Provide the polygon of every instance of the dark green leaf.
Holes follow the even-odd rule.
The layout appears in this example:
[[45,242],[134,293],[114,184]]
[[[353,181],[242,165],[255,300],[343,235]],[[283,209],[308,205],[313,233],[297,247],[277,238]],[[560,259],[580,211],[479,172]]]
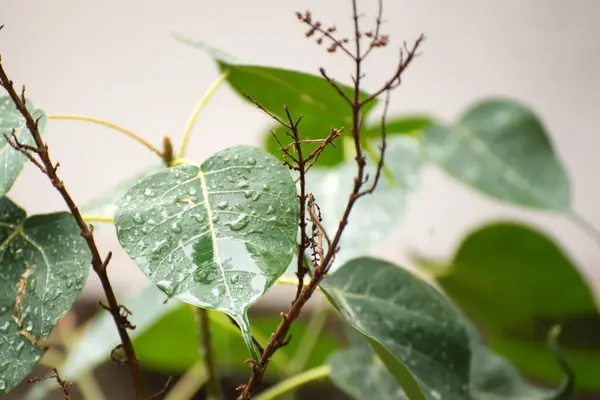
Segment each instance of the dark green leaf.
[[[393,116],[386,121],[386,134],[390,137],[396,134],[401,134],[405,135],[418,136],[424,130],[434,124],[434,121],[432,117],[423,115],[405,115],[401,116]],[[377,138],[381,137],[381,124],[377,122],[367,126],[362,133],[362,137],[372,137]]]
[[[382,175],[379,184],[374,193],[361,199],[354,207],[349,222],[344,231],[340,245],[340,250],[336,255],[336,262],[334,268],[355,257],[375,252],[391,231],[397,227],[407,208],[408,204],[417,188],[420,180],[421,161],[419,143],[414,138],[398,136],[389,139],[384,163],[391,174],[391,181],[387,175]],[[347,199],[352,189],[357,164],[353,161],[334,168],[312,168],[307,175],[307,191],[313,193],[322,213],[325,227],[332,236],[345,209],[340,206],[340,199]],[[368,157],[366,171],[372,179],[375,173],[375,162]]]
[[[328,136],[332,128],[344,128],[348,136],[352,123],[352,114],[350,106],[323,77],[286,69],[243,64],[202,42],[197,42],[177,36],[181,42],[200,48],[214,58],[221,70],[228,73],[227,80],[231,86],[244,100],[248,100],[244,92],[270,112],[287,121],[284,108],[285,104],[294,116],[302,115],[300,130],[302,138],[321,139]],[[333,165],[343,161],[343,150],[340,142],[340,146],[326,148],[319,160],[319,165]],[[277,157],[282,156],[278,143],[268,132],[265,136],[265,148]],[[292,140],[285,135],[285,130],[277,127],[278,136],[284,144],[289,144]],[[353,97],[353,88],[340,84],[342,91],[351,98]],[[363,117],[376,105],[377,101],[371,101],[363,110]],[[369,95],[361,91],[361,100]],[[316,145],[307,147],[307,151],[311,151]]]
[[[459,312],[433,287],[406,271],[384,261],[368,258],[360,258],[348,262],[325,280],[323,288],[342,316],[366,337],[377,354],[411,399],[423,399],[425,393],[427,399],[464,399],[468,392],[470,360],[471,356],[468,328]],[[414,385],[415,378],[420,387],[420,391]]]
[[[136,352],[145,368],[150,368],[169,373],[182,373],[201,359],[198,349],[197,325],[194,320],[192,311],[189,306],[185,306],[166,316],[150,329],[145,332],[134,341]],[[223,314],[210,312],[211,329],[220,370],[243,373],[247,372],[247,365],[244,364],[246,348],[239,329]],[[294,339],[286,346],[278,351],[269,364],[268,373],[285,374],[290,362],[297,349],[306,330],[306,326],[300,321],[296,321],[292,326],[290,333]],[[328,355],[339,348],[341,344],[325,332],[320,337],[315,349],[307,363],[307,368],[315,367],[323,364]],[[254,337],[264,346],[281,321],[278,316],[254,316],[252,320],[252,329]]]
[[82,289],[88,274],[90,258],[87,245],[80,235],[80,231],[71,214],[65,212],[27,217],[25,211],[19,207],[6,197],[1,197],[0,203],[0,394],[7,392],[22,380],[39,361],[45,350],[34,342],[48,338],[53,328],[60,318],[68,311]]
[[486,337],[493,348],[507,358],[525,374],[553,384],[559,384],[562,374],[546,344],[546,335],[553,325],[558,324],[562,326],[561,344],[577,378],[578,389],[600,389],[600,384],[597,377],[600,373],[600,320],[591,290],[570,259],[551,239],[529,227],[508,223],[497,223],[480,229],[472,233],[464,240],[451,263],[444,268],[437,268],[437,281],[458,306],[466,312],[486,333]]
[[495,99],[478,103],[467,111],[454,126],[433,125],[422,134],[422,142],[426,153],[431,160],[442,167],[451,175],[483,193],[511,203],[529,207],[565,212],[570,209],[570,185],[568,177],[552,145],[544,127],[538,118],[532,111],[516,101]]
[[[22,154],[11,146],[6,139],[5,135],[12,139],[13,131],[20,142],[26,145],[35,145],[33,137],[27,128],[24,119],[16,108],[14,104],[9,96],[0,97],[0,197],[5,195],[10,189],[27,162],[27,157]],[[38,130],[43,133],[47,120],[46,115],[41,109],[35,109],[32,103],[28,101],[27,108],[31,113],[34,119],[39,119]]]
[[285,271],[291,260],[296,241],[298,213],[295,185],[287,169],[272,156],[260,149],[246,146],[240,146],[220,151],[212,156],[201,165],[185,165],[162,171],[140,181],[130,188],[117,204],[116,221],[117,235],[122,246],[151,280],[169,296],[197,306],[225,312],[235,319],[242,328],[254,358],[259,358],[252,344],[246,310],[262,296]]

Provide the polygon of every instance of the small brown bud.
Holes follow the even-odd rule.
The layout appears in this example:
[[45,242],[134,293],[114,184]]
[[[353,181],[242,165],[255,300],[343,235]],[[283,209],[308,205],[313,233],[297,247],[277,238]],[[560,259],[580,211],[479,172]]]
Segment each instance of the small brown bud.
[[321,37],[317,39],[316,42],[317,44],[321,45],[323,41],[323,37]]
[[328,33],[332,33],[336,31],[336,26],[332,26],[328,28],[327,31]]
[[367,32],[365,34],[368,38],[372,38],[373,36],[373,32],[371,31]]

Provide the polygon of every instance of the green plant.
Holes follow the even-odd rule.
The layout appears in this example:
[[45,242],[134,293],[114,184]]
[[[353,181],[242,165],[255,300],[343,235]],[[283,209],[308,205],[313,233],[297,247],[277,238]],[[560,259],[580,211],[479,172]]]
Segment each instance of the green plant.
[[[178,37],[180,41],[204,48],[215,60],[222,73],[194,109],[176,154],[168,137],[161,150],[128,130],[94,118],[47,115],[17,92],[0,63],[0,82],[8,94],[0,104],[0,346],[0,394],[12,390],[45,355],[66,398],[70,398],[68,380],[77,383],[86,397],[95,397],[89,372],[110,357],[128,363],[137,400],[147,398],[139,365],[184,374],[175,386],[160,392],[168,399],[188,399],[205,384],[209,398],[225,399],[219,371],[240,369],[249,355],[250,377],[239,389],[239,399],[250,399],[267,372],[280,381],[253,398],[267,400],[286,394],[308,382],[329,377],[334,384],[355,399],[568,399],[574,394],[574,375],[584,390],[599,389],[594,377],[598,367],[595,343],[598,313],[587,284],[560,249],[534,229],[505,222],[482,228],[465,241],[452,262],[446,263],[416,257],[423,273],[436,280],[447,296],[419,276],[372,256],[376,244],[396,226],[418,184],[422,163],[430,161],[481,193],[519,206],[565,214],[594,232],[571,208],[568,177],[540,122],[530,109],[511,99],[490,99],[474,105],[453,125],[422,115],[387,117],[390,92],[401,84],[406,68],[415,60],[424,37],[404,48],[396,70],[380,89],[370,94],[362,90],[363,61],[371,52],[388,44],[388,37],[381,32],[382,4],[373,31],[360,31],[357,3],[353,1],[354,38],[338,38],[335,27],[325,27],[308,12],[296,15],[309,29],[306,35],[328,44],[328,51],[347,54],[355,67],[352,86],[341,85],[321,69],[321,76],[233,61],[205,44]],[[61,179],[42,134],[48,119],[77,119],[108,126],[134,139],[159,156],[164,165],[117,187],[110,195],[80,210]],[[185,158],[186,145],[197,117],[216,89],[224,82],[275,121],[271,134],[265,135],[264,149],[242,146],[221,150],[199,164]],[[102,313],[80,332],[63,361],[49,339],[53,327],[74,303],[86,279],[90,260],[106,294],[108,313]],[[119,303],[108,278],[109,255],[100,255],[90,223],[113,223],[121,246],[153,283],[140,294]],[[69,211],[28,217],[25,211],[5,196],[28,160],[39,168],[63,198]],[[296,296],[281,318],[248,318],[247,310],[276,283],[296,285]],[[336,338],[323,332],[331,315],[337,315],[346,325],[349,345],[342,349]],[[305,304],[319,290],[327,300],[305,325],[297,321]],[[519,372],[551,385],[563,384],[555,390],[533,386]],[[373,125],[367,120],[383,97],[381,120]],[[51,382],[36,385],[44,396]],[[560,324],[563,331],[560,350],[557,343]]]

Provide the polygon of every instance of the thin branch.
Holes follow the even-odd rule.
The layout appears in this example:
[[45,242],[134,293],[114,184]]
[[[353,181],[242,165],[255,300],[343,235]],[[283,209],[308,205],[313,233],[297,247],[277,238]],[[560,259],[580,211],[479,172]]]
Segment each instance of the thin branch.
[[56,368],[53,368],[54,374],[49,376],[35,377],[29,379],[27,383],[36,383],[44,380],[51,379],[55,379],[60,387],[63,394],[63,400],[71,400],[69,391],[72,384],[65,382],[60,376]]
[[116,298],[106,271],[104,260],[101,256],[95,241],[92,227],[85,222],[76,204],[67,190],[63,182],[57,174],[57,166],[51,160],[48,149],[41,136],[36,122],[26,107],[25,91],[24,87],[20,97],[16,92],[0,61],[0,83],[7,91],[17,109],[25,119],[27,127],[34,139],[37,149],[37,154],[44,168],[44,172],[53,185],[62,197],[81,231],[81,236],[85,239],[91,254],[91,260],[92,266],[100,280],[109,305],[109,310],[116,324],[132,375],[137,399],[140,400],[144,399],[143,383],[139,366],[127,328],[130,324],[126,317],[121,314],[121,308]]
[[84,116],[68,115],[49,115],[48,119],[60,120],[64,120],[83,121],[101,125],[122,133],[127,136],[131,138],[145,147],[157,155],[161,158],[163,158],[162,152],[156,147],[140,136],[116,124],[99,119]]
[[324,30],[320,21],[313,21],[312,14],[309,10],[304,13],[296,12],[297,18],[302,22],[308,25],[311,28],[305,33],[306,37],[311,37],[315,35],[315,33],[320,33],[322,36],[316,39],[317,44],[321,45],[324,38],[329,39],[332,43],[327,49],[328,52],[333,53],[339,48],[350,57],[355,60],[356,58],[354,54],[344,46],[349,42],[347,38],[338,39],[332,34],[337,31],[335,26],[331,26]]
[[328,76],[324,68],[322,66],[319,70],[321,74],[327,81],[338,93],[348,104],[352,106],[353,102],[341,88],[337,82],[333,79]]
[[185,154],[186,147],[191,134],[193,128],[200,113],[205,106],[216,91],[220,86],[227,78],[228,72],[226,71],[219,76],[211,85],[197,104],[188,121],[185,128],[182,140],[179,151],[178,158],[183,158]]
[[198,326],[200,345],[200,355],[204,358],[208,377],[207,383],[209,400],[224,400],[225,398],[221,387],[219,374],[217,368],[212,339],[212,335],[210,329],[210,324],[208,316],[208,311],[205,309],[197,307],[195,311]]
[[383,36],[380,36],[380,30],[383,20],[382,21],[383,11],[383,0],[378,0],[378,15],[376,21],[376,26],[374,34],[367,33],[366,36],[371,37],[372,39],[369,47],[365,53],[364,52],[363,58],[366,58],[374,48],[384,46],[387,44],[387,35]]

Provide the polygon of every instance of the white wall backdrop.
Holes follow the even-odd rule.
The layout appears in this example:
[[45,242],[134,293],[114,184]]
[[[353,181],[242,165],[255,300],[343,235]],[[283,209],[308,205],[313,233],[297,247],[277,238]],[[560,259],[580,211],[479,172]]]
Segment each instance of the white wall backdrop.
[[[191,1],[129,0],[82,1],[78,0],[0,0],[0,24],[6,25],[0,36],[0,50],[5,66],[17,84],[27,83],[31,99],[52,114],[66,113],[92,116],[112,121],[137,132],[158,145],[167,133],[177,140],[196,101],[217,75],[217,69],[205,54],[177,43],[169,34],[172,30],[210,43],[243,60],[317,73],[321,65],[338,78],[349,82],[350,64],[341,54],[330,55],[303,36],[305,29],[294,17],[295,10],[311,9],[315,17],[350,33],[350,5],[348,0],[252,0]],[[428,38],[423,55],[406,74],[403,87],[393,98],[391,113],[422,111],[450,119],[472,102],[489,95],[509,95],[530,104],[541,115],[572,177],[575,208],[600,228],[600,137],[598,129],[600,122],[600,1],[590,0],[563,2],[543,0],[507,0],[503,1],[459,0],[448,1],[386,0],[384,31],[392,36],[391,46],[376,53],[368,67],[367,88],[374,88],[395,67],[398,46],[424,32]],[[600,247],[563,217],[524,211],[485,198],[430,167],[424,172],[422,188],[397,233],[382,245],[384,256],[407,264],[411,250],[439,257],[449,257],[462,237],[476,226],[499,218],[525,219],[553,234],[600,288]],[[156,163],[153,154],[124,137],[105,128],[71,121],[50,121],[46,134],[54,157],[61,161],[61,175],[80,204],[106,192],[115,181]],[[202,115],[190,145],[189,158],[200,160],[220,148],[236,144],[259,144],[259,131],[268,124],[266,117],[234,96],[228,88],[221,89]],[[35,213],[63,208],[62,202],[37,170],[29,166],[9,195]],[[132,288],[132,276],[140,276],[122,251],[117,251],[110,270],[120,290]],[[103,249],[118,249],[111,227],[98,232]],[[375,0],[362,0],[366,22],[374,20]],[[93,294],[99,285],[92,276],[87,294]]]

